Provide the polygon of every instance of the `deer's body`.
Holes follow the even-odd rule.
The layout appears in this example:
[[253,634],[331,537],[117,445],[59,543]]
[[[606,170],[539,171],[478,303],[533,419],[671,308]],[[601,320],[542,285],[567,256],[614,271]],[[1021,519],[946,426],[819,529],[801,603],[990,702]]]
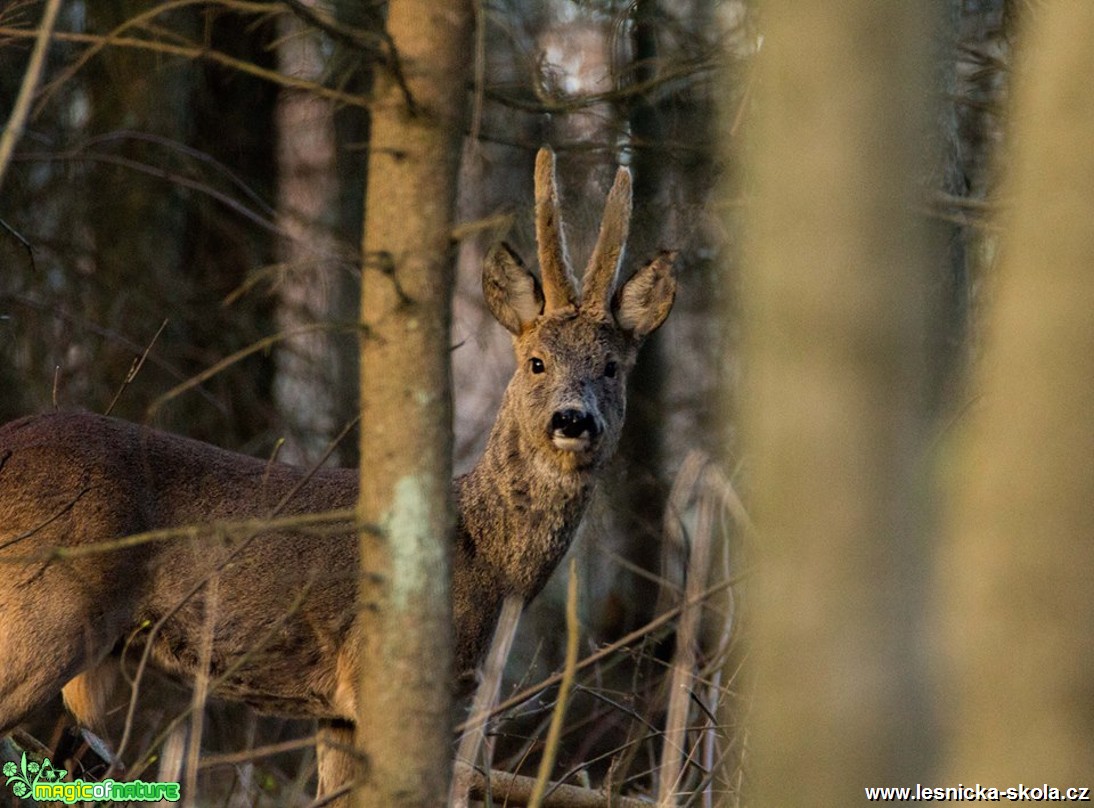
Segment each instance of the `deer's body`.
[[[289,526],[291,516],[353,509],[358,493],[358,470],[309,470],[260,460],[124,421],[85,413],[59,413],[22,419],[0,428],[0,737],[60,690],[79,721],[95,726],[103,705],[102,662],[132,637],[148,645],[155,665],[186,680],[207,668],[215,695],[248,703],[265,712],[339,722],[355,721],[359,639],[355,608],[359,574],[358,536],[347,526]],[[516,594],[528,601],[538,593],[572,541],[596,476],[613,454],[623,422],[626,378],[641,342],[666,317],[675,291],[670,259],[661,255],[611,296],[629,219],[629,174],[620,170],[579,300],[571,282],[558,225],[552,154],[543,150],[537,160],[537,231],[543,287],[504,245],[491,252],[484,268],[484,290],[491,312],[513,335],[518,364],[481,461],[453,484],[458,516],[452,555],[456,674],[475,668],[489,640],[504,598]],[[331,790],[347,775],[345,761],[320,748],[321,790]],[[120,547],[109,544],[124,536],[201,525],[195,532]],[[255,526],[270,515],[282,521],[277,528]]]
[[[207,592],[203,588],[186,600],[186,593],[225,561],[242,539],[205,531],[199,538],[151,542],[101,555],[49,559],[52,546],[73,547],[166,528],[261,518],[304,476],[305,470],[239,455],[195,441],[118,420],[84,413],[63,413],[23,419],[0,429],[0,522],[4,537],[32,534],[0,552],[0,561],[45,553],[35,563],[2,563],[0,648],[6,661],[1,681],[27,694],[13,700],[6,686],[0,716],[35,706],[41,686],[53,692],[112,650],[116,642],[145,621],[150,625],[175,612],[151,639],[153,659],[168,672],[193,677],[205,628]],[[335,717],[335,661],[354,612],[343,607],[353,598],[356,554],[354,536],[264,532],[218,574],[213,676],[249,651],[264,633],[272,633],[268,643],[254,652],[254,659],[224,681],[217,692],[281,714]],[[353,507],[358,481],[353,470],[320,470],[287,503],[280,515]],[[68,657],[42,667],[33,647],[59,626],[67,626]],[[310,645],[323,651],[305,671],[298,666],[292,651]],[[286,609],[294,591],[310,584],[312,591],[296,610]],[[14,660],[23,660],[27,670],[12,670]],[[268,632],[272,621],[282,621],[281,630]],[[82,721],[94,723],[94,715],[78,715]]]

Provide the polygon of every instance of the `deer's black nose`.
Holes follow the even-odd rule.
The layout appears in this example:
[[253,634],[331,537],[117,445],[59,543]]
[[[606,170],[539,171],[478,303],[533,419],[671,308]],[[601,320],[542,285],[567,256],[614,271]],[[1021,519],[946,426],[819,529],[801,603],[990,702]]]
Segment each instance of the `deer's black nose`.
[[595,438],[599,431],[595,419],[587,412],[577,409],[568,409],[555,412],[551,419],[550,428],[553,433],[562,435],[567,438],[578,438],[585,434],[590,438]]

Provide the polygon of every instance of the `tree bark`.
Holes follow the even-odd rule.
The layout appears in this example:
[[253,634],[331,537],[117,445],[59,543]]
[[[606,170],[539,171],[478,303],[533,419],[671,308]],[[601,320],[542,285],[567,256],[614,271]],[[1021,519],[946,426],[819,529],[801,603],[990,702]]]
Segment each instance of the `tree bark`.
[[[339,249],[332,227],[337,203],[338,179],[333,103],[306,92],[284,90],[279,96],[277,110],[278,140],[278,222],[285,237],[279,246],[282,265],[277,284],[278,297],[277,322],[280,331],[292,332],[331,322],[338,291]],[[277,352],[277,374],[272,388],[286,439],[278,457],[285,462],[308,465],[322,456],[339,427],[334,416],[341,367],[333,333],[322,331],[303,334],[280,345]],[[285,74],[321,83],[327,66],[322,35],[294,16],[283,19],[279,25],[278,68]],[[315,0],[302,0],[305,7],[315,7]]]
[[952,679],[946,717],[951,736],[947,775],[962,782],[1082,786],[1094,779],[1094,716],[1091,673],[1094,668],[1094,386],[1094,208],[1094,104],[1087,87],[1094,70],[1094,5],[1072,2],[1031,7],[1023,16],[1018,58],[1025,68],[1016,72],[1001,223],[1002,258],[993,285],[984,355],[974,387],[978,405],[957,448],[949,541],[940,559],[941,596],[937,615]]
[[752,601],[755,698],[750,748],[755,773],[752,805],[851,805],[862,801],[863,786],[918,782],[930,760],[933,739],[925,654],[926,499],[922,465],[926,430],[925,283],[938,258],[918,209],[927,143],[931,4],[786,0],[767,3],[749,151],[752,190],[741,290],[745,379],[741,409],[743,438],[753,467],[754,509],[760,541]]
[[[163,204],[164,196],[172,190],[158,179],[106,162],[96,163],[82,183],[84,214],[91,235],[94,266],[81,293],[81,313],[91,322],[119,325],[139,339],[150,337],[167,314],[155,305],[163,301],[191,300],[195,290],[185,264],[187,212],[181,204]],[[154,69],[155,60],[147,54],[118,48],[106,48],[89,64],[84,76],[90,114],[86,129],[89,135],[101,138],[132,132],[146,133],[174,142],[185,143],[190,107],[196,100],[196,72],[189,63],[174,63],[160,70]],[[94,370],[83,379],[72,378],[64,387],[77,403],[94,403],[104,410],[111,400],[107,398],[100,404],[93,396],[98,378],[104,389],[117,388],[132,365],[133,355],[129,347],[109,342],[97,344],[88,340],[83,349],[95,352],[85,366]],[[88,7],[88,29],[105,34],[140,12],[147,4],[128,0],[115,0]],[[124,158],[154,165],[161,158],[155,145],[146,139],[121,137],[115,148]],[[111,414],[136,417],[136,400],[130,388]],[[184,35],[192,31],[197,17],[183,10],[171,20]],[[160,425],[173,427],[171,411]],[[181,326],[171,323],[168,337]],[[174,99],[171,105],[161,102],[166,96]],[[194,415],[186,412],[183,422]]]
[[362,532],[361,639],[358,743],[366,762],[364,783],[355,796],[358,806],[431,806],[444,804],[451,765],[451,647],[449,536],[453,523],[449,491],[452,461],[449,332],[454,250],[451,237],[473,18],[470,4],[395,0],[388,7],[388,32],[398,55],[398,73],[389,68],[379,79],[374,101],[363,244],[361,368],[361,486],[359,512],[362,523],[379,527],[379,535]]

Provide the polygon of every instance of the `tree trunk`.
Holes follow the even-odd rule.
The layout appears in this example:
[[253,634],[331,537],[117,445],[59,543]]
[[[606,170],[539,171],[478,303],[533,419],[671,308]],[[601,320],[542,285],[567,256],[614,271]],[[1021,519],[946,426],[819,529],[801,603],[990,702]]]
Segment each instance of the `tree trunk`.
[[940,558],[941,594],[938,617],[952,679],[947,720],[952,735],[947,775],[956,781],[1012,785],[1084,786],[1094,780],[1094,633],[1094,274],[1094,149],[1094,102],[1087,87],[1094,72],[1094,5],[1074,2],[1031,7],[1023,16],[1019,55],[1025,67],[1016,73],[1009,158],[1006,168],[1001,260],[988,319],[985,351],[976,386],[978,405],[959,447],[949,545]]
[[[283,343],[277,350],[277,374],[274,386],[275,399],[284,429],[285,442],[279,454],[282,461],[303,465],[313,463],[322,456],[339,427],[334,418],[336,379],[342,372],[332,332],[307,330],[331,321],[338,290],[338,246],[333,230],[338,184],[333,103],[310,93],[285,89],[280,94],[277,111],[279,155],[278,222],[286,237],[280,247],[281,269],[277,283],[278,297],[277,323],[281,332],[308,331]],[[323,36],[296,17],[285,17],[279,26],[278,67],[286,75],[321,82],[327,68]],[[304,6],[314,7],[314,0],[304,0]]]
[[[149,339],[167,314],[157,303],[190,299],[193,292],[190,276],[184,271],[186,209],[180,204],[164,204],[164,198],[173,190],[160,180],[109,162],[97,163],[83,181],[84,210],[93,245],[94,267],[83,275],[90,280],[81,291],[81,313],[92,322],[119,326],[137,339]],[[127,136],[135,132],[185,144],[190,106],[195,102],[196,71],[187,63],[174,63],[157,70],[153,57],[135,50],[108,47],[85,70],[89,115],[87,134],[108,141],[124,159],[155,165],[164,159],[156,145],[148,139]],[[105,409],[111,400],[100,401],[94,394],[95,379],[103,379],[103,389],[118,388],[133,363],[133,352],[126,346],[110,342],[95,343],[88,340],[81,349],[95,352],[85,367],[94,369],[83,380],[74,375],[61,389],[70,396],[69,402]],[[88,7],[88,29],[105,34],[141,11],[146,4],[132,0],[113,0]],[[132,417],[139,412],[131,388],[114,409],[112,414]],[[197,17],[182,10],[171,19],[181,32],[191,33]],[[171,322],[168,338],[180,326]],[[166,96],[174,100],[170,105],[162,102]],[[163,425],[172,426],[169,417]]]
[[362,532],[361,624],[362,628],[359,744],[366,761],[365,781],[355,796],[359,806],[431,806],[444,804],[451,765],[449,538],[453,523],[450,495],[452,461],[449,332],[454,250],[451,238],[473,18],[469,3],[438,4],[424,0],[394,0],[388,7],[388,32],[398,53],[398,67],[404,86],[390,68],[379,80],[374,100],[363,245],[361,368],[361,488],[359,513],[362,523],[378,527],[378,534]]
[[918,209],[927,139],[931,4],[878,3],[871,0],[788,0],[767,3],[749,155],[752,188],[740,301],[745,331],[742,433],[753,468],[754,509],[760,541],[752,601],[755,697],[750,748],[755,772],[753,805],[851,805],[862,801],[863,786],[917,782],[930,760],[933,737],[923,650],[927,553],[923,464],[926,428],[925,283],[938,258]]

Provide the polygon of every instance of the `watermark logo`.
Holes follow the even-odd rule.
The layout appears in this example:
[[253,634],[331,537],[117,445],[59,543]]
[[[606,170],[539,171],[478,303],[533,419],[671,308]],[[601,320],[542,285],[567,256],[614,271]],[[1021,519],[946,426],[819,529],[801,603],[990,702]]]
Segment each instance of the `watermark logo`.
[[140,781],[119,782],[109,779],[101,782],[63,781],[67,771],[53,766],[47,757],[40,765],[35,760],[28,760],[25,751],[19,763],[5,762],[2,769],[3,775],[7,778],[5,783],[16,797],[23,798],[29,797],[39,801],[59,801],[68,804],[88,800],[109,801],[162,801],[177,802],[180,798],[180,787],[178,783],[150,782]]
[[31,796],[34,788],[39,782],[48,783],[55,783],[61,781],[67,773],[66,770],[54,768],[47,757],[40,766],[35,760],[28,761],[24,751],[20,764],[13,762],[5,762],[2,770],[7,779],[5,785],[10,786],[15,796],[20,798]]

